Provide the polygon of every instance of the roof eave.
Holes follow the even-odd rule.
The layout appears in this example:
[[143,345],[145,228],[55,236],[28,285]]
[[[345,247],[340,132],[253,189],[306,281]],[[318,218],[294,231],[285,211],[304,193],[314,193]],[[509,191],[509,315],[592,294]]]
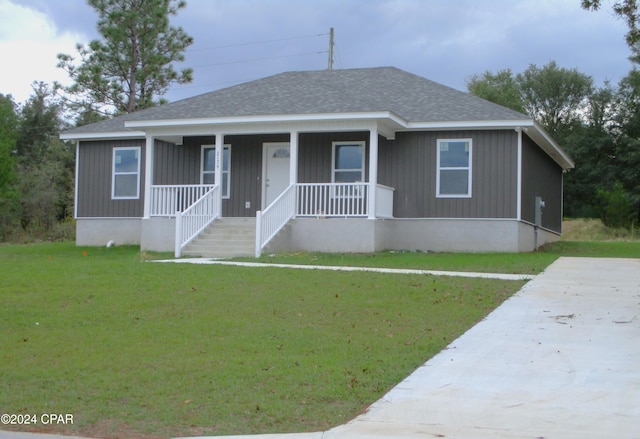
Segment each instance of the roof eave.
[[181,127],[205,125],[210,126],[231,125],[264,123],[301,122],[359,120],[390,120],[401,126],[407,124],[404,120],[392,112],[386,111],[380,111],[376,112],[342,113],[290,114],[292,115],[269,115],[247,116],[214,117],[208,118],[180,119],[142,120],[125,121],[125,128],[149,129],[165,127]]
[[59,138],[64,141],[71,141],[90,140],[94,141],[99,140],[116,140],[120,139],[143,138],[145,137],[145,131],[140,131],[124,130],[126,131],[102,132],[71,133],[61,133]]

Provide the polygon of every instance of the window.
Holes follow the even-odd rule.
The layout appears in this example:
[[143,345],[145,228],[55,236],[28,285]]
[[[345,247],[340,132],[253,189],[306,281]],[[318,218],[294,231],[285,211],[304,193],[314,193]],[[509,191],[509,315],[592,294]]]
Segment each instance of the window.
[[365,154],[365,142],[333,142],[333,155],[332,159],[333,167],[332,182],[340,183],[357,182],[364,182]]
[[472,139],[447,139],[447,140],[437,140],[437,164],[438,168],[437,175],[436,189],[438,197],[443,197],[460,198],[471,197],[471,173]]
[[[213,185],[215,182],[215,146],[211,145],[202,145],[202,167],[201,184],[206,185]],[[230,145],[224,145],[222,157],[222,177],[221,182],[222,198],[230,198]]]
[[117,147],[113,149],[113,167],[112,190],[112,199],[138,199],[140,194],[140,157],[141,147]]

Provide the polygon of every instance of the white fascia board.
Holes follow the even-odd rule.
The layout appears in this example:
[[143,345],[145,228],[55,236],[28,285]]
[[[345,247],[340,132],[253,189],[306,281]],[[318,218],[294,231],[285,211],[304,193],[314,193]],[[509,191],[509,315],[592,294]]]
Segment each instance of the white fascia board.
[[312,122],[342,121],[353,120],[366,120],[389,119],[401,125],[407,123],[391,112],[368,112],[366,113],[330,113],[308,114],[278,115],[225,117],[207,118],[183,119],[177,119],[126,121],[124,127],[131,128],[184,127],[189,126],[203,125],[210,126],[231,125],[281,123]]
[[520,120],[473,121],[448,121],[426,122],[410,122],[405,125],[406,130],[444,130],[467,129],[497,129],[516,128],[533,125],[532,120],[528,119],[524,119]]
[[120,132],[114,132],[80,133],[73,133],[67,134],[63,133],[59,135],[60,140],[111,140],[120,139],[145,138],[145,131],[122,131]]

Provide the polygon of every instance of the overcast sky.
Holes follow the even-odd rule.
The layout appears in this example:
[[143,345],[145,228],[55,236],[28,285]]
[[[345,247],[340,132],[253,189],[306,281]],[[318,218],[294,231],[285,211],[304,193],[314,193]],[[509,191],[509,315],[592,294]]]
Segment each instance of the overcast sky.
[[[335,28],[335,68],[394,66],[466,92],[466,82],[472,75],[509,68],[515,73],[523,72],[530,64],[542,66],[554,59],[561,67],[572,68],[591,76],[599,86],[607,79],[616,84],[633,67],[628,60],[629,52],[624,40],[626,25],[611,12],[611,1],[604,0],[603,8],[595,13],[580,9],[580,0],[187,0],[187,7],[172,19],[172,24],[182,26],[194,39],[194,44],[187,49],[185,65],[194,68],[194,83],[173,87],[164,98],[172,101],[287,71],[327,69],[328,64],[329,28]],[[19,104],[31,95],[33,81],[70,83],[65,73],[56,67],[56,53],[76,54],[75,44],[88,42],[99,37],[96,31],[97,14],[82,0],[0,0],[0,94],[11,94]]]

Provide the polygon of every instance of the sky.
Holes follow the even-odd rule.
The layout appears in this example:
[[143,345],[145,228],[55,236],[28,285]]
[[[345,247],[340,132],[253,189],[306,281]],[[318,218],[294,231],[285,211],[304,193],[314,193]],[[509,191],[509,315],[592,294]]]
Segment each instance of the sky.
[[[173,101],[288,71],[328,69],[329,29],[334,28],[334,69],[393,66],[466,92],[467,81],[474,75],[508,69],[517,74],[534,64],[541,67],[554,59],[560,67],[573,68],[592,77],[597,86],[609,81],[615,84],[631,70],[630,53],[624,39],[627,28],[623,21],[612,14],[612,0],[604,0],[602,9],[595,12],[582,10],[579,0],[187,0],[187,6],[171,19],[172,26],[181,26],[195,41],[185,52],[185,63],[176,64],[176,68],[192,67],[195,79],[191,84],[173,86],[164,97]],[[100,37],[96,30],[97,14],[84,0],[0,0],[0,93],[13,96],[15,103],[24,103],[31,94],[33,81],[71,83],[65,72],[56,67],[58,52],[77,56],[76,43],[86,44]]]

